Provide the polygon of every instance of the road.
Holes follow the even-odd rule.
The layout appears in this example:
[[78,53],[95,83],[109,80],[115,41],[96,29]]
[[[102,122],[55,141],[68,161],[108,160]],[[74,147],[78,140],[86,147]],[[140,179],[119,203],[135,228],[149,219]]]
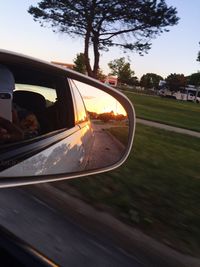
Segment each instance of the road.
[[93,146],[90,157],[89,163],[87,167],[89,170],[103,167],[112,165],[113,164],[120,160],[123,156],[125,147],[115,138],[104,129],[107,128],[113,127],[113,125],[107,124],[101,125],[93,124],[93,129],[95,134],[95,138]]
[[[45,201],[45,197],[51,197],[53,192],[49,192],[47,195],[43,195],[41,190],[38,194],[42,195],[43,197],[38,198],[34,191],[37,190],[34,186],[32,187],[28,186],[29,190],[25,187],[10,189],[0,189],[0,224],[24,240],[51,259],[61,266],[77,267],[81,266],[94,267],[102,266],[115,267],[135,267],[164,266],[164,264],[152,265],[147,264],[138,253],[137,251],[130,255],[114,244],[103,234],[100,239],[96,234],[95,236],[79,223],[75,222],[66,209],[61,212],[56,205],[51,205]],[[110,136],[104,136],[108,134],[104,131],[96,131],[100,138],[109,140]],[[104,150],[107,146],[107,141],[104,141]],[[108,150],[108,154],[113,154],[109,153],[112,149]],[[118,146],[114,141],[113,145]],[[99,145],[96,147],[100,149]],[[155,263],[157,260],[155,257]]]
[[24,188],[6,189],[1,189],[0,194],[0,224],[30,244],[55,262],[61,266],[80,267],[107,266],[112,267],[122,266],[125,267],[142,267],[144,265],[132,256],[125,253],[118,248],[106,242],[106,238],[100,240],[93,236],[71,220],[67,215],[67,213],[63,214],[60,213],[54,208],[39,199],[23,187]]

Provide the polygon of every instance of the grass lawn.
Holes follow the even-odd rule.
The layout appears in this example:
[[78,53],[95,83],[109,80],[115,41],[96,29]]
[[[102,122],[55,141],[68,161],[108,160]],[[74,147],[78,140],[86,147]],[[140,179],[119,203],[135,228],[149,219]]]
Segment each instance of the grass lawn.
[[183,128],[192,129],[190,130],[200,131],[200,104],[190,103],[192,102],[179,101],[165,98],[157,97],[142,95],[126,92],[125,94],[130,98],[135,107],[137,117],[149,120],[151,120]]
[[[134,146],[130,155],[126,163],[118,169],[108,173],[66,181],[64,182],[74,187],[80,192],[82,198],[99,208],[107,210],[112,213],[117,217],[129,224],[140,229],[159,240],[179,250],[198,256],[200,255],[200,150],[200,139],[146,126],[137,125]],[[62,182],[60,186],[62,189]]]

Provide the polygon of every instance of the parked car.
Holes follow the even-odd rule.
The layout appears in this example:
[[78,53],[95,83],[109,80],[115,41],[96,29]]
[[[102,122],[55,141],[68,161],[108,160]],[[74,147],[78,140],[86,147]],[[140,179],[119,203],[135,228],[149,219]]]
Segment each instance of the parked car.
[[160,89],[158,92],[158,94],[159,96],[174,99],[184,101],[189,101],[193,102],[200,103],[200,94],[198,93],[196,97],[196,89],[190,90],[183,89],[172,93],[170,90],[166,89]]

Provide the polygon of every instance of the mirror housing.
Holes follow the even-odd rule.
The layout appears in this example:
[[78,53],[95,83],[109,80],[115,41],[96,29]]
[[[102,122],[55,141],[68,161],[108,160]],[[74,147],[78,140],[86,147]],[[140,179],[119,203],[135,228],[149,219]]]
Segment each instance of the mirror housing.
[[[3,50],[0,50],[0,64],[4,65],[10,69],[20,79],[24,79],[24,83],[27,83],[27,78],[31,84],[34,84],[32,75],[25,75],[21,69],[26,69],[30,70],[34,73],[41,73],[48,76],[49,81],[43,81],[42,75],[36,75],[37,79],[42,85],[49,82],[54,83],[53,76],[59,85],[59,83],[63,82],[63,77],[67,77],[67,80],[72,80],[79,84],[83,84],[89,88],[93,88],[93,98],[95,98],[94,91],[97,90],[115,100],[118,106],[122,106],[125,111],[127,119],[124,123],[128,129],[128,133],[126,143],[123,150],[123,154],[116,160],[106,165],[97,165],[96,167],[67,171],[67,163],[66,166],[66,172],[62,167],[62,172],[60,165],[56,163],[56,154],[51,155],[51,161],[49,161],[50,157],[47,151],[54,147],[54,151],[55,151],[58,138],[59,136],[59,142],[64,142],[66,148],[63,151],[63,155],[67,154],[69,149],[66,150],[74,141],[73,136],[74,133],[81,129],[80,122],[71,129],[67,129],[68,136],[72,136],[68,144],[66,141],[65,134],[66,130],[53,131],[41,136],[13,144],[15,148],[12,149],[12,145],[4,145],[0,146],[1,155],[0,158],[0,187],[8,187],[29,184],[34,184],[44,182],[56,181],[74,178],[100,173],[112,170],[120,166],[127,158],[132,147],[135,129],[135,113],[133,105],[127,97],[119,91],[99,81],[69,69],[19,54]],[[30,159],[35,159],[38,154],[30,154],[30,157],[26,155],[26,159],[18,155],[21,149],[26,147],[30,150],[34,150],[36,142],[38,148],[37,153],[45,152],[44,153],[46,157],[45,162],[50,162],[44,172],[31,172],[29,168],[35,164],[33,160],[29,165]],[[83,160],[81,155],[84,154],[84,149],[77,143],[77,151],[81,151],[82,154],[79,153],[79,163],[81,164]],[[90,124],[94,125],[94,121],[83,124],[90,128]],[[36,168],[41,161],[41,157],[37,157]],[[117,112],[110,109],[108,114]],[[70,164],[73,162],[73,155],[72,153]],[[55,163],[56,168],[49,168],[50,164],[53,167]],[[74,95],[74,89],[71,87],[72,95]],[[88,96],[82,95],[86,100]],[[101,126],[103,132],[106,128]],[[24,154],[28,153],[28,151],[24,150]],[[95,102],[99,101],[97,96]],[[26,172],[24,171],[23,167],[26,167]],[[91,97],[91,89],[90,91],[89,97]],[[104,153],[109,153],[106,149]],[[113,124],[111,125],[115,125],[116,118]],[[114,117],[120,114],[116,113]],[[83,136],[80,140],[84,140]],[[89,111],[91,115],[91,110],[86,110]],[[98,125],[99,121],[96,122]],[[16,154],[17,161],[15,158]]]

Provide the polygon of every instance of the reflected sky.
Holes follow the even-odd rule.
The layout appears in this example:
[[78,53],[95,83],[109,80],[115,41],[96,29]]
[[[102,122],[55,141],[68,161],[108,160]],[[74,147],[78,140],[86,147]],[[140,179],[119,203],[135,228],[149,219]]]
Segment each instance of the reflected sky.
[[102,113],[109,112],[113,111],[115,115],[120,114],[127,115],[127,114],[125,110],[121,104],[113,97],[106,93],[94,87],[77,81],[73,81],[79,90],[84,100],[86,107],[87,110],[91,112]]
[[[104,92],[92,86],[73,80],[74,83],[83,97],[86,107],[87,110],[91,112],[95,112],[99,114],[113,111],[115,115],[120,114],[122,114],[126,116],[127,114],[125,110],[122,106],[115,98]],[[16,84],[15,86],[15,90],[23,90],[35,92],[40,93],[48,100],[52,102],[55,102],[57,97],[55,89],[39,86],[23,84]]]
[[15,90],[22,90],[34,92],[42,94],[45,98],[47,100],[52,101],[50,102],[55,102],[57,98],[56,90],[52,88],[49,88],[35,85],[19,84],[15,84]]

